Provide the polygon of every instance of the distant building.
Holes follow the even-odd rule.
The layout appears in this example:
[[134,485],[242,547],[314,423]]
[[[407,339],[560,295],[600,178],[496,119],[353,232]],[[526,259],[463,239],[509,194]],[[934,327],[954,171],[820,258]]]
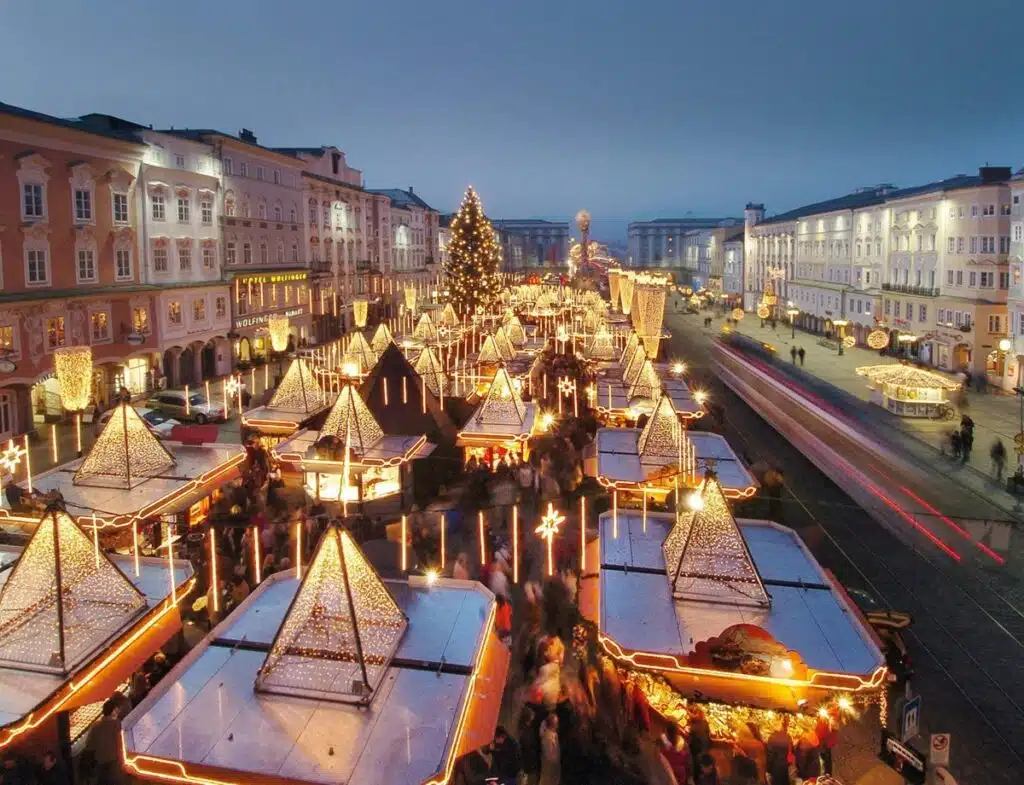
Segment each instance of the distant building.
[[406,189],[386,189],[370,190],[374,194],[385,197],[389,200],[390,216],[390,233],[385,244],[390,246],[390,252],[385,252],[383,256],[385,263],[383,271],[388,278],[388,283],[385,287],[385,295],[394,299],[402,296],[405,287],[417,287],[422,297],[440,273],[438,261],[438,242],[440,214],[415,193],[413,186]]
[[[520,238],[514,242],[509,238],[509,250],[512,254],[506,254],[506,259],[513,259],[516,253],[514,249],[521,246],[522,265],[510,269],[521,269],[533,267],[565,266],[568,258],[570,227],[569,222],[556,222],[539,219],[510,219],[508,220],[492,220],[492,224],[499,233],[499,237]],[[505,263],[510,265],[515,261]]]
[[[685,218],[681,219],[660,219],[630,222],[628,226],[628,265],[635,267],[664,267],[685,268],[685,237],[690,232],[742,226],[744,221],[739,218]],[[692,272],[697,274],[700,253],[698,249],[690,252],[694,255]],[[710,242],[710,235],[691,240],[691,248],[697,248],[703,241]]]

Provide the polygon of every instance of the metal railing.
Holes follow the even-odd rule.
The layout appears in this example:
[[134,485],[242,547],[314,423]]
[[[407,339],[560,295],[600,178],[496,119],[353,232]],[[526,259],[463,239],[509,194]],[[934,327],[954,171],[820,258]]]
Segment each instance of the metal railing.
[[940,289],[936,288],[886,283],[882,283],[881,288],[884,291],[930,297],[936,297],[940,295]]

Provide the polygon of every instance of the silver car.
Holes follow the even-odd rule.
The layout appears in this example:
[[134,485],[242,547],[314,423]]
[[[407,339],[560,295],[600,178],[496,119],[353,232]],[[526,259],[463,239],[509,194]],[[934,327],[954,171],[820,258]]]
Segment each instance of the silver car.
[[[169,417],[163,413],[149,408],[135,407],[135,411],[147,425],[152,433],[161,439],[168,439],[175,426],[181,423],[177,420]],[[97,431],[101,431],[118,409],[114,408],[106,411],[101,414],[97,422]]]
[[166,390],[158,393],[146,402],[146,407],[163,413],[181,420],[192,420],[199,424],[222,421],[226,419],[224,409],[220,406],[208,403],[204,396],[196,393],[190,393],[187,405],[184,391],[178,390]]

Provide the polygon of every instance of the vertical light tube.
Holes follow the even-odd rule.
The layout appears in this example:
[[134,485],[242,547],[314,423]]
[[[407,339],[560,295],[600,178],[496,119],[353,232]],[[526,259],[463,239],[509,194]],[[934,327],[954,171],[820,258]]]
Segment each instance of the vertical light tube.
[[480,562],[482,566],[486,563],[485,525],[484,514],[482,510],[478,512],[478,530],[480,554]]
[[519,575],[519,536],[518,505],[513,505],[513,512],[513,583],[518,583]]
[[401,538],[401,550],[400,554],[401,562],[401,571],[406,572],[408,568],[407,553],[408,532],[407,527],[407,516],[403,514],[401,517],[401,530],[400,534]]
[[212,525],[209,531],[209,537],[211,576],[211,582],[213,601],[213,612],[219,612],[220,606],[220,594],[217,567],[217,555],[215,530]]
[[581,579],[586,568],[586,497],[581,495],[580,502],[580,526],[581,530],[580,535],[581,556],[580,561],[580,571]]

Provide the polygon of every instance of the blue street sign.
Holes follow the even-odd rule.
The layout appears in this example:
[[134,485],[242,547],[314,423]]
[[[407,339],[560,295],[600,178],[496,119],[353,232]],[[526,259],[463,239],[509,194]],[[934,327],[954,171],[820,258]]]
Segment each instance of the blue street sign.
[[918,735],[920,728],[920,719],[922,703],[920,695],[909,699],[904,703],[902,715],[902,732],[901,738],[904,743]]

